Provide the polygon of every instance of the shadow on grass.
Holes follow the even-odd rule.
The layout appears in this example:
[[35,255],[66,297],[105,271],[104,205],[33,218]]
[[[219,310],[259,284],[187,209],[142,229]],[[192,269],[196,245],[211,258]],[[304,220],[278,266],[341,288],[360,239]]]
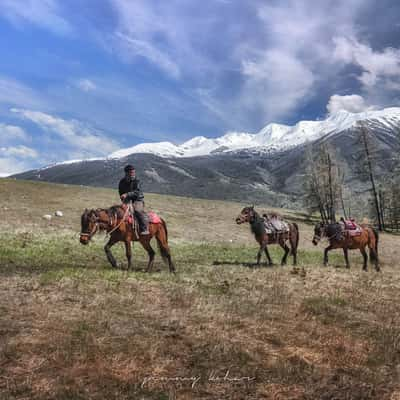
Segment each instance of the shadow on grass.
[[223,260],[225,261],[214,260],[216,261],[213,261],[212,265],[216,266],[223,265],[236,266],[240,266],[248,268],[252,268],[269,267],[277,266],[279,264],[272,264],[272,265],[265,262],[260,264],[254,263],[235,261],[229,261]]

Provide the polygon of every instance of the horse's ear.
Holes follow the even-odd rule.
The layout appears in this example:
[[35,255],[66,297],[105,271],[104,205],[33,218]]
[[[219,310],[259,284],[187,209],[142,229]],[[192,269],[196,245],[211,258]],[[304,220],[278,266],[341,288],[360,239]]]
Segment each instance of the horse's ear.
[[252,209],[254,209],[254,204],[253,204],[249,207]]

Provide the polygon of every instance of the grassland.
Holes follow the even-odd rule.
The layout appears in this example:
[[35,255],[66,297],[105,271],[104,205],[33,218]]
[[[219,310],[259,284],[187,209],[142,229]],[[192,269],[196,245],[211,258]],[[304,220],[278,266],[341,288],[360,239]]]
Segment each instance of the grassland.
[[[361,257],[356,253],[351,256],[352,269],[344,269],[341,253],[332,254],[329,268],[321,267],[322,249],[311,246],[312,228],[302,215],[288,211],[281,212],[300,224],[301,234],[299,259],[306,275],[293,274],[290,266],[249,268],[248,263],[254,261],[257,249],[247,227],[235,225],[234,220],[243,204],[153,195],[145,196],[148,206],[162,215],[168,223],[171,246],[178,274],[170,275],[158,256],[156,266],[159,272],[148,274],[141,271],[146,264],[146,254],[136,243],[134,250],[134,262],[139,271],[131,272],[110,269],[103,252],[104,236],[99,236],[87,247],[78,243],[79,218],[84,208],[108,206],[117,202],[116,192],[110,190],[0,179],[0,399],[338,399],[400,399],[400,307],[399,238],[388,235],[381,236],[381,273],[361,271]],[[53,214],[55,210],[63,210],[64,217],[44,220],[42,214]],[[114,246],[118,261],[125,263],[122,246]],[[280,249],[272,249],[273,258],[277,263],[282,255]]]

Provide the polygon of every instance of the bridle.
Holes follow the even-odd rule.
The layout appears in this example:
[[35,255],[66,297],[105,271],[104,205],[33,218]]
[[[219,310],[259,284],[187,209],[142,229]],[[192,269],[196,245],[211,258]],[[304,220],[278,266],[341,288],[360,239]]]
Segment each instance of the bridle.
[[[97,231],[98,229],[103,230],[107,230],[106,238],[119,228],[124,223],[129,212],[129,208],[127,207],[121,220],[117,225],[118,219],[117,214],[108,214],[109,218],[108,222],[102,221],[96,212],[103,209],[93,210],[93,212],[96,218],[93,227],[90,232],[80,232],[80,238],[87,238],[88,242]],[[113,225],[116,224],[116,226]]]
[[320,235],[316,235],[314,232],[313,241],[314,241],[318,242],[323,239],[325,238],[329,241],[336,236],[336,233],[330,236],[327,236],[326,233],[327,225],[320,225]]
[[92,237],[96,232],[99,226],[98,217],[95,211],[96,220],[91,231],[89,232],[80,232],[80,237],[86,237],[89,241]]
[[243,212],[238,216],[236,220],[238,222],[239,220],[241,224],[246,222],[250,223],[254,222],[255,217],[254,210],[247,210],[246,213],[243,213]]

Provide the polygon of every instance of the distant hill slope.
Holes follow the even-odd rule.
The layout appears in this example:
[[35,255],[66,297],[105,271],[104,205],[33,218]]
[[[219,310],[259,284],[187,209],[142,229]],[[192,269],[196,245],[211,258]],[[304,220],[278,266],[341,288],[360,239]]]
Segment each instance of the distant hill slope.
[[[279,143],[279,138],[287,145],[275,147],[256,146],[229,150],[229,146],[205,155],[189,156],[152,154],[148,143],[146,153],[129,153],[132,149],[118,152],[121,157],[63,163],[15,175],[19,179],[24,179],[115,188],[123,173],[123,166],[127,163],[134,164],[143,183],[145,191],[150,192],[211,199],[221,199],[251,202],[261,202],[285,208],[301,208],[304,189],[305,157],[307,146],[318,146],[322,141],[331,144],[336,150],[338,159],[345,173],[345,183],[356,195],[364,193],[367,188],[367,183],[355,173],[357,154],[361,151],[356,142],[357,129],[355,124],[359,120],[353,116],[364,116],[363,122],[373,134],[375,139],[374,155],[377,160],[376,167],[377,177],[382,176],[391,169],[393,157],[398,153],[399,143],[397,134],[400,127],[400,108],[382,110],[377,118],[371,118],[371,112],[358,114],[338,113],[334,119],[323,121],[305,121],[295,125],[288,136],[279,128],[267,130],[268,126],[257,135],[265,134],[270,136],[278,130],[279,135],[269,141]],[[204,145],[204,138],[193,138],[190,144],[194,147]],[[302,132],[310,141],[298,140]],[[160,144],[154,144],[155,153],[159,153]],[[289,137],[293,139],[293,147],[285,140]],[[244,140],[249,138],[244,134],[237,134]]]

